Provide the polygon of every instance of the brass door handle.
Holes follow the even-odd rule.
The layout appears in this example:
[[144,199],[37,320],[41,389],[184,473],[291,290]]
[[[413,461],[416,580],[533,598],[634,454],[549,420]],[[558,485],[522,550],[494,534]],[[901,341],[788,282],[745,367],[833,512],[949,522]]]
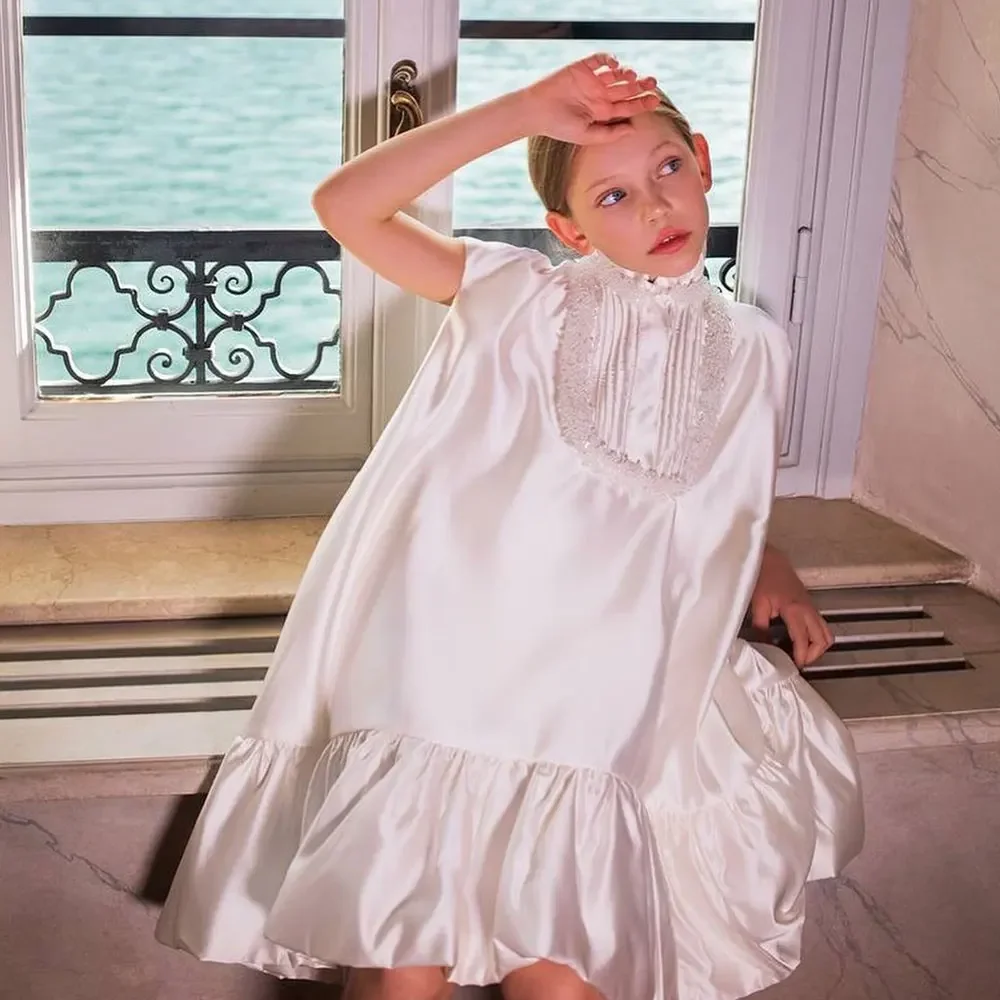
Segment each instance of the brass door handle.
[[418,127],[424,123],[424,117],[415,83],[417,76],[417,66],[411,59],[399,60],[391,69],[389,84],[389,136],[395,136]]

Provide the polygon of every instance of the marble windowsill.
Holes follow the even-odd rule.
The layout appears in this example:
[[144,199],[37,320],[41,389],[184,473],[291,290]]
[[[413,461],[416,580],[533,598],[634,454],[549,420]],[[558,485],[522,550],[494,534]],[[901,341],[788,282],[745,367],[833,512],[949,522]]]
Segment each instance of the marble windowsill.
[[[325,523],[323,517],[232,521],[0,527],[0,625],[284,614]],[[772,524],[772,541],[787,552],[811,588],[915,584],[968,579],[969,565],[958,555],[850,502],[803,498],[778,501]]]

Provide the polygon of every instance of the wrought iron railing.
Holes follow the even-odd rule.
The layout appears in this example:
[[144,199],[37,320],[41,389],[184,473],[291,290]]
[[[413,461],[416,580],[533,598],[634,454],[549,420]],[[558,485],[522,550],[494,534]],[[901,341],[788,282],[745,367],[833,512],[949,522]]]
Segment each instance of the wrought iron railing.
[[[34,263],[68,263],[64,286],[36,305],[35,335],[40,354],[60,359],[65,376],[43,375],[41,389],[46,394],[74,394],[90,392],[273,390],[339,390],[339,379],[316,375],[329,354],[340,344],[339,303],[341,292],[325,265],[340,260],[340,247],[322,231],[76,231],[42,230],[32,234]],[[62,304],[73,297],[78,276],[89,271],[107,276],[111,295],[124,297],[138,321],[126,340],[114,349],[101,371],[85,371],[68,345],[59,343],[49,324]],[[261,322],[269,303],[278,298],[290,273],[301,270],[315,276],[322,294],[331,298],[331,332],[314,343],[311,361],[297,369],[283,361],[279,340],[264,334]],[[129,264],[146,264],[144,287],[122,280],[119,270]],[[277,271],[264,289],[258,289],[254,265],[261,262],[277,263]],[[122,377],[119,372],[128,359],[142,356],[145,378]],[[241,335],[239,344],[225,341],[229,333]],[[268,366],[262,378],[259,370],[263,362]]]
[[[329,352],[339,350],[342,329],[336,320],[329,335],[315,341],[309,363],[296,368],[283,361],[280,340],[264,335],[261,321],[269,304],[279,297],[288,275],[297,270],[315,276],[322,295],[331,297],[330,317],[339,316],[340,289],[324,265],[341,260],[340,246],[323,231],[80,231],[38,230],[33,235],[33,257],[36,264],[69,264],[63,286],[38,304],[34,331],[40,358],[58,359],[62,372],[40,379],[45,395],[74,395],[83,393],[241,391],[339,390],[339,379],[318,375]],[[111,293],[127,302],[138,321],[127,338],[113,349],[101,371],[85,371],[67,344],[60,343],[49,324],[63,303],[72,299],[78,276],[89,271],[106,275]],[[738,228],[728,225],[711,229],[707,256],[718,268],[713,277],[728,292],[734,288]],[[549,232],[545,229],[462,229],[457,234],[533,247],[556,257],[562,256]],[[145,264],[145,288],[121,279],[121,266]],[[278,266],[266,288],[258,288],[253,266],[264,261]],[[123,377],[120,373],[126,360],[140,358],[145,378]],[[241,335],[241,342],[233,345],[231,335]]]

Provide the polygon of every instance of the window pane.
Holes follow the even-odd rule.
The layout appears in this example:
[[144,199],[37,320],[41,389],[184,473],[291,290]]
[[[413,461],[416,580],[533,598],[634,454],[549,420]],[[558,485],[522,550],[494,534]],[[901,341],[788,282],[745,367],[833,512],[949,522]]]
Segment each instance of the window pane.
[[[339,264],[331,247],[322,247],[318,261],[294,241],[281,240],[284,256],[272,261],[259,260],[273,230],[316,229],[309,201],[314,186],[341,158],[343,41],[332,37],[152,37],[31,34],[24,39],[30,220],[35,234],[34,296],[36,316],[43,316],[37,338],[41,392],[182,388],[303,388],[306,370],[317,388],[336,388],[340,370],[339,347],[326,345],[339,331]],[[273,0],[102,2],[78,0],[33,0],[26,14],[233,17],[339,17],[343,3],[297,0],[285,6]],[[217,233],[223,250],[213,259],[188,241],[189,258],[180,258],[169,232],[197,230]],[[130,244],[96,240],[89,246],[85,230],[130,231]],[[257,231],[246,264],[239,256],[251,230]],[[232,263],[213,275],[219,254]],[[67,239],[49,237],[40,230],[57,230]],[[119,246],[118,260],[105,256]]]
[[[754,43],[740,40],[617,40],[603,45],[640,72],[653,74],[698,131],[704,131],[712,148],[715,182],[709,199],[713,225],[738,223],[741,212],[749,121]],[[603,46],[598,40],[519,39],[511,40],[469,38],[461,41],[458,69],[458,106],[464,108],[531,82],[539,77]],[[487,226],[532,227],[543,225],[541,208],[528,179],[524,142],[509,146],[462,169],[456,179],[455,227],[460,228]],[[563,18],[581,21],[665,20],[663,0],[637,0],[627,3],[604,0],[567,0],[545,4],[545,20]],[[686,0],[669,4],[670,20],[756,21],[756,0]],[[538,5],[528,0],[462,0],[461,17],[495,20],[537,19]]]

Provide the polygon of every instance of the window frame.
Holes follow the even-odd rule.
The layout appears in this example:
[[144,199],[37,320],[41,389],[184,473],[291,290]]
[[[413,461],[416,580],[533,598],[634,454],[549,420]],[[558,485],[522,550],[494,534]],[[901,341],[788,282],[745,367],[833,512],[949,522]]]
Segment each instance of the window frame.
[[[111,520],[153,520],[329,511],[366,457],[372,442],[372,355],[375,285],[371,272],[347,256],[342,262],[342,391],[338,394],[289,393],[44,399],[37,394],[30,285],[30,234],[28,218],[20,0],[0,0],[0,229],[8,238],[0,239],[0,523]],[[346,0],[344,52],[344,158],[377,141],[377,126],[367,97],[380,89],[379,11],[360,0]]]
[[911,0],[762,0],[754,114],[740,262],[741,298],[763,307],[784,325],[797,348],[777,488],[778,495],[850,499],[877,314],[899,116],[906,71]]

